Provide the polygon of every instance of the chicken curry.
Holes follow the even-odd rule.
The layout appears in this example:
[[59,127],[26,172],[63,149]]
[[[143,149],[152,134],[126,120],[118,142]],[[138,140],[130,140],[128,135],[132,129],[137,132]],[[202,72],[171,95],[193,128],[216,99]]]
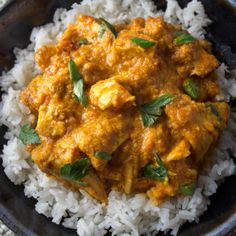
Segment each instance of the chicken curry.
[[112,25],[104,19],[81,15],[75,24],[69,25],[57,44],[43,46],[36,52],[35,61],[42,70],[21,93],[21,101],[36,115],[35,123],[31,125],[27,124],[21,128],[20,138],[27,146],[33,160],[42,171],[74,191],[83,189],[100,202],[107,202],[107,196],[112,189],[129,194],[136,193],[145,193],[156,205],[169,197],[193,194],[197,177],[204,164],[209,162],[209,153],[227,124],[230,110],[228,104],[216,101],[216,96],[220,93],[215,70],[219,63],[211,53],[211,45],[206,40],[197,40],[178,26],[165,23],[162,17],[144,19],[140,18],[132,19],[129,23]]

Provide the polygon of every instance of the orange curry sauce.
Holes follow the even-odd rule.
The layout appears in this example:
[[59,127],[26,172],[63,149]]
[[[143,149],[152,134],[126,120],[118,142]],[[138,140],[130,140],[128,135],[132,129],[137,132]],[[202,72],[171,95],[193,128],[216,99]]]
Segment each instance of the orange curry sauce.
[[[145,193],[157,205],[168,197],[184,195],[180,188],[195,183],[200,169],[205,162],[209,160],[209,151],[215,144],[228,121],[230,109],[225,102],[216,102],[215,98],[219,93],[219,88],[214,70],[218,66],[218,62],[211,52],[210,44],[206,41],[193,39],[186,43],[176,43],[177,32],[181,31],[180,27],[165,23],[162,17],[153,18],[148,16],[147,20],[140,18],[133,19],[127,24],[115,25],[117,36],[116,38],[107,25],[92,17],[80,15],[75,24],[69,26],[56,45],[45,45],[38,50],[34,58],[42,70],[21,93],[21,100],[36,116],[34,127],[41,140],[40,144],[28,145],[32,158],[39,168],[49,176],[56,179],[75,192],[82,188],[92,196],[102,202],[107,202],[107,196],[112,189],[128,193]],[[164,106],[154,123],[144,126],[141,114],[142,105],[167,94],[172,95],[173,100]],[[65,178],[61,175],[61,169],[67,164],[72,164],[86,157],[89,161],[89,169],[84,177],[78,181]],[[74,95],[74,83],[70,78],[68,64],[70,60],[74,61],[79,72],[83,78],[84,86],[84,95],[88,99],[86,108]],[[185,81],[190,79],[197,89],[197,97],[191,97],[184,88]],[[148,166],[153,171],[165,170],[164,176],[161,180],[153,178],[144,173]],[[145,40],[153,44],[145,47],[134,42],[133,37]],[[94,156],[97,151],[108,153],[112,158],[108,160]],[[158,164],[156,159],[157,153],[161,160]]]

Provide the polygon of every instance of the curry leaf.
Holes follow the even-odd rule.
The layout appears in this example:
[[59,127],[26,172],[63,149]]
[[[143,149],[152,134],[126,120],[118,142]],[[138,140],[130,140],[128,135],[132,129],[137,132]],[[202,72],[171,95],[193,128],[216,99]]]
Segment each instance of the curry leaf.
[[98,30],[99,34],[98,37],[101,38],[102,38],[106,30],[106,26],[103,24],[101,24],[99,28],[99,32]]
[[90,44],[86,38],[80,38],[79,43],[81,45],[86,45]]
[[210,103],[206,103],[206,106],[210,108],[212,113],[216,116],[219,117],[220,117],[220,115],[218,110],[215,105],[214,105]]
[[157,164],[161,167],[164,167],[164,164],[161,159],[159,154],[158,153],[154,153]]
[[88,185],[88,183],[84,182],[79,182],[79,185],[83,187],[87,187]]
[[169,94],[167,93],[143,105],[143,107],[152,109],[157,107],[160,108],[161,108],[167,105],[172,102],[175,98],[176,97],[171,94]]
[[70,60],[68,64],[70,79],[75,82],[81,79],[83,79],[82,75],[80,74],[76,64],[73,60]]
[[153,125],[159,118],[159,116],[150,114],[151,113],[147,113],[143,111],[141,111],[141,115],[144,127],[148,127]]
[[187,33],[183,31],[179,31],[175,33],[174,36],[174,41],[176,45],[188,44],[194,42],[196,39],[194,37]]
[[196,188],[196,184],[195,182],[190,184],[181,185],[179,189],[181,193],[185,194],[183,195],[191,196],[193,195]]
[[66,177],[70,176],[71,170],[71,164],[65,164],[60,170],[60,174],[62,177]]
[[94,155],[94,156],[108,161],[112,159],[112,156],[108,153],[104,151],[97,151]]
[[164,165],[164,164],[161,159],[158,153],[155,153],[155,156],[156,162],[158,165],[159,166],[155,166],[151,164],[147,164],[144,168],[142,174],[145,178],[146,177],[156,180],[161,181],[165,181],[168,177],[168,172]]
[[176,97],[170,94],[165,94],[149,102],[142,105],[140,109],[142,119],[144,127],[148,127],[154,124],[159,118],[162,114],[162,108],[173,101],[175,98]]
[[88,174],[89,170],[90,163],[88,158],[84,158],[82,159],[77,161],[72,164],[67,164],[63,166],[60,170],[60,176],[66,179],[73,180],[75,181],[80,180],[86,176]]
[[76,64],[73,60],[70,60],[68,66],[69,70],[70,78],[74,83],[74,87],[73,90],[74,94],[78,100],[78,101],[82,103],[82,104],[85,108],[88,107],[88,99],[84,92],[84,85],[83,76],[80,74]]
[[136,37],[133,37],[131,40],[133,43],[143,48],[148,48],[154,46],[156,43],[155,42],[140,38]]
[[196,83],[191,79],[186,79],[183,84],[183,86],[185,93],[189,95],[191,98],[195,100],[198,99],[198,87]]
[[109,23],[109,22],[102,18],[99,18],[99,22],[101,23],[99,30],[99,38],[102,38],[104,34],[106,29],[107,29],[113,34],[115,38],[117,38],[117,34],[116,30],[113,25]]
[[78,100],[82,103],[82,104],[86,109],[88,106],[88,99],[86,95],[84,93],[84,83],[82,79],[78,80],[80,81],[74,82],[74,87],[73,91]]
[[33,128],[31,128],[29,124],[26,124],[21,127],[19,135],[19,139],[26,145],[27,144],[41,144],[40,139],[37,133],[36,132]]

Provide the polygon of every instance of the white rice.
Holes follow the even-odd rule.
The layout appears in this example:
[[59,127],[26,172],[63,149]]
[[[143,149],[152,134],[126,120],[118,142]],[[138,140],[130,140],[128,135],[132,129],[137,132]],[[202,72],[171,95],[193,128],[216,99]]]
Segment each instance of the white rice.
[[[52,222],[77,230],[78,234],[82,236],[97,235],[104,235],[109,227],[113,235],[139,235],[143,233],[153,235],[159,231],[171,231],[172,235],[176,235],[180,227],[185,221],[198,221],[198,217],[206,210],[209,203],[208,197],[215,193],[219,184],[227,176],[235,174],[236,167],[229,153],[236,153],[236,113],[232,113],[227,129],[223,133],[213,155],[213,164],[206,173],[202,173],[198,181],[198,186],[193,196],[168,200],[160,206],[153,206],[144,194],[138,194],[130,196],[113,191],[110,193],[108,206],[98,203],[85,192],[73,193],[63,187],[58,183],[44,175],[31,160],[23,145],[17,137],[21,125],[33,121],[34,117],[26,107],[19,102],[19,93],[31,80],[40,71],[34,62],[34,54],[35,50],[45,44],[56,42],[69,23],[74,22],[77,15],[81,13],[98,17],[102,16],[111,22],[124,21],[137,16],[145,17],[163,15],[166,21],[173,23],[179,23],[197,38],[204,38],[205,28],[211,21],[207,17],[201,3],[196,0],[191,1],[186,8],[181,9],[176,0],[168,0],[168,5],[165,12],[157,12],[152,1],[148,0],[95,0],[84,0],[80,5],[73,4],[71,10],[59,9],[55,12],[53,23],[48,24],[34,29],[31,35],[31,44],[25,49],[15,49],[16,60],[15,65],[9,72],[3,74],[0,79],[0,84],[4,93],[0,107],[0,122],[10,128],[5,136],[8,141],[3,150],[2,158],[5,173],[14,184],[24,184],[26,197],[34,197],[37,201],[35,207],[38,212],[52,219]],[[219,82],[222,88],[222,95],[227,102],[231,97],[236,97],[236,80],[225,80],[226,65],[222,64],[217,70],[219,77]]]
[[0,0],[0,10],[1,10],[10,2],[12,1],[10,0]]

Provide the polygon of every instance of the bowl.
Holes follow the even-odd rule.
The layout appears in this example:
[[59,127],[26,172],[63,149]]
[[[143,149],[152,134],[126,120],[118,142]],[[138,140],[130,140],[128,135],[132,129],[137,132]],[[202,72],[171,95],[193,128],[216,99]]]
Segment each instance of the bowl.
[[[18,47],[22,48],[26,47],[29,42],[29,37],[33,27],[44,24],[51,21],[55,10],[60,7],[69,8],[73,2],[79,2],[81,1],[63,0],[42,0],[38,1],[32,0],[23,0],[19,1],[13,1],[5,8],[0,13],[0,71],[10,69],[14,63],[13,47]],[[0,184],[1,188],[0,195],[0,219],[19,236],[54,235],[72,236],[77,234],[74,230],[67,229],[61,226],[53,224],[49,219],[39,214],[34,210],[35,200],[26,198],[24,194],[24,190],[22,186],[16,186],[8,180],[0,162]],[[222,235],[226,235],[231,232],[236,228],[236,176],[231,176],[220,186],[216,193],[210,198],[211,204],[208,209],[200,218],[198,223],[185,223],[179,232],[179,236],[200,235],[207,235],[211,236]],[[213,44],[213,51],[220,61],[226,63],[230,69],[236,69],[236,0],[223,1],[217,0],[202,0],[208,15],[214,22],[207,29],[207,37]],[[0,149],[1,151],[5,141],[3,137],[7,127],[0,127]],[[158,8],[165,8],[166,4],[164,0],[155,1]],[[187,0],[178,0],[179,4],[184,7],[189,1]],[[231,101],[231,105],[235,106],[235,101]],[[157,234],[162,236],[162,233]]]

